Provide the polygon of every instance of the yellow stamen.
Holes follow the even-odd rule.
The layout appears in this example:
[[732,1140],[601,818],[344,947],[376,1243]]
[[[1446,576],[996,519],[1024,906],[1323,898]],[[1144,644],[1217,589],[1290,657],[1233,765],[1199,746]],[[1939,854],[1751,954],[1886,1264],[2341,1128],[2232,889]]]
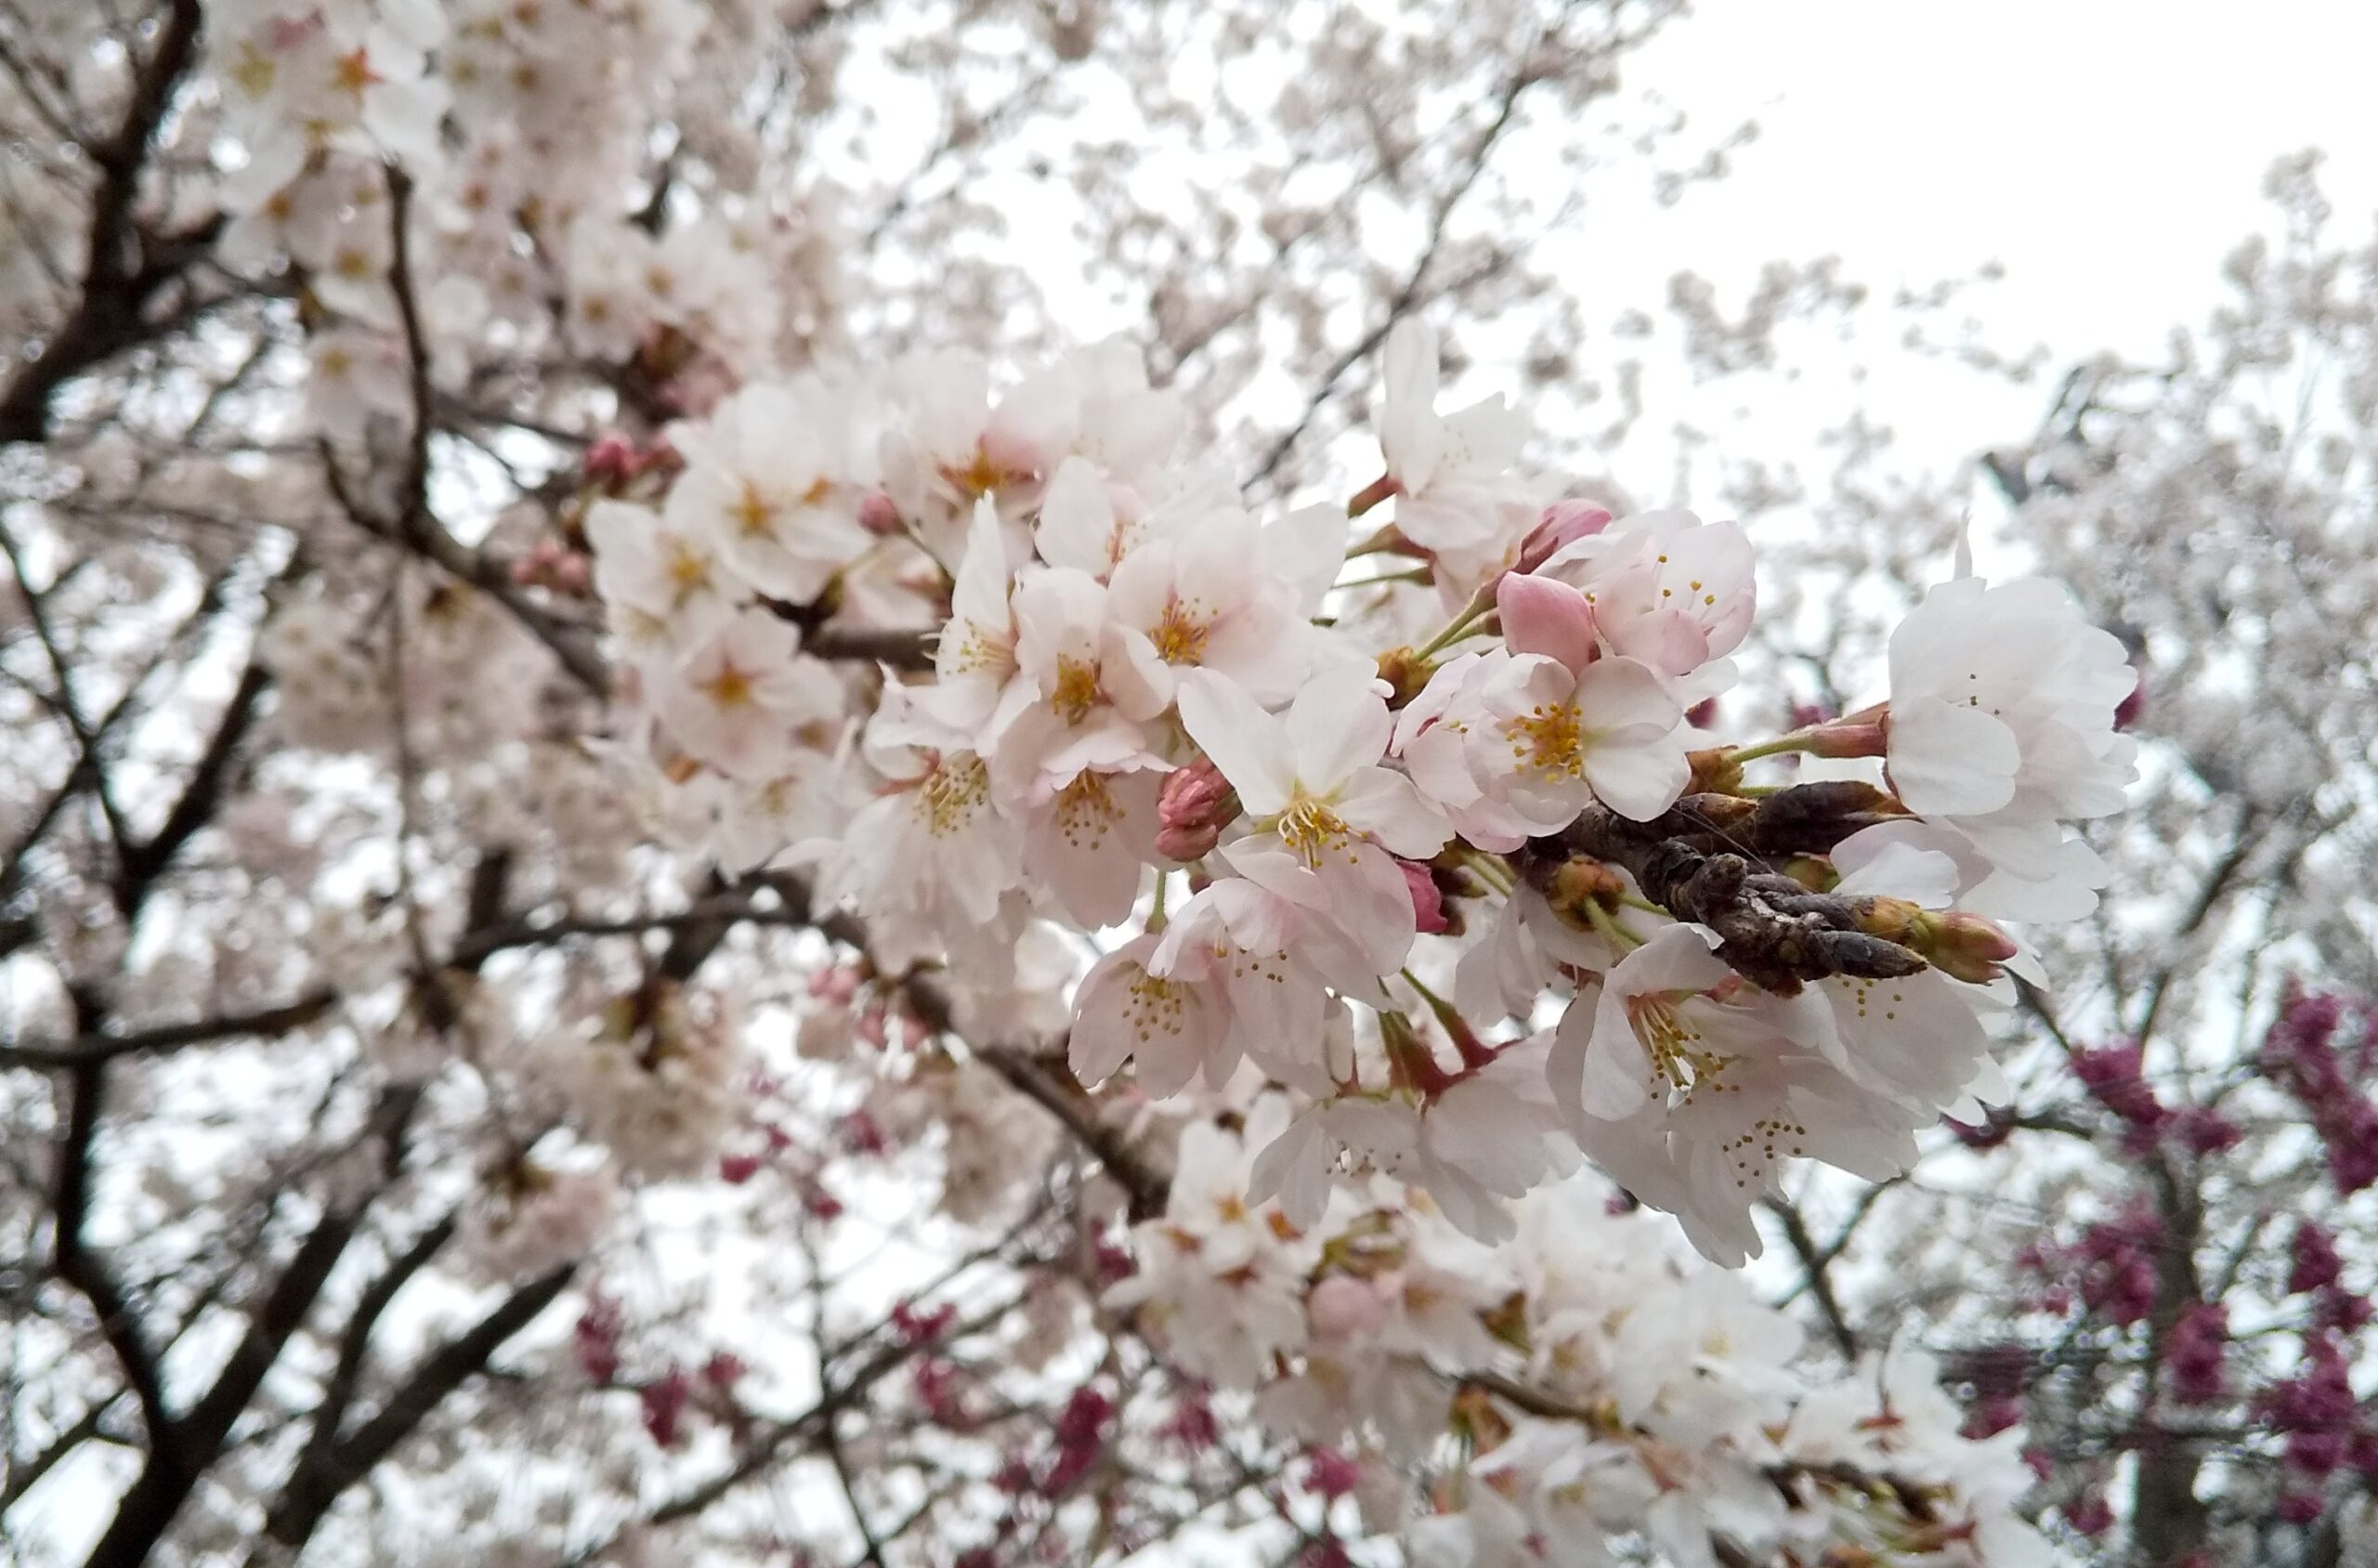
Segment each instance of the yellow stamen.
[[1184,606],[1177,599],[1169,603],[1150,636],[1158,658],[1168,664],[1193,664],[1201,660],[1212,628],[1211,619],[1198,616],[1195,607]]
[[1099,699],[1100,694],[1097,668],[1080,660],[1060,658],[1055,691],[1050,699],[1051,707],[1072,724],[1079,725]]
[[1521,767],[1539,773],[1548,780],[1581,778],[1584,734],[1578,709],[1572,702],[1535,705],[1528,713],[1503,721],[1501,730],[1510,742],[1512,758]]

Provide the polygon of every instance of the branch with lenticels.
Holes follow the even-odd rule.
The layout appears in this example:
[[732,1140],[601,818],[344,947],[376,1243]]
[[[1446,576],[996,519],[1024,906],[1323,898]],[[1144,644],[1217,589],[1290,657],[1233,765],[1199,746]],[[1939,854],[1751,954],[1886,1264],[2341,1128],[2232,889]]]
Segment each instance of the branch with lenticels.
[[1858,830],[1902,815],[1883,792],[1861,782],[1829,781],[1789,788],[1757,801],[1719,793],[1691,793],[1657,818],[1639,824],[1594,804],[1565,830],[1532,841],[1515,857],[1533,885],[1559,904],[1564,869],[1581,861],[1623,869],[1634,878],[1644,896],[1681,919],[1707,926],[1722,938],[1717,954],[1747,977],[1775,991],[1792,993],[1810,981],[1838,975],[1884,979],[1918,973],[1927,965],[1916,952],[1866,930],[1874,899],[1818,893],[1775,868],[1794,856],[1823,853]]

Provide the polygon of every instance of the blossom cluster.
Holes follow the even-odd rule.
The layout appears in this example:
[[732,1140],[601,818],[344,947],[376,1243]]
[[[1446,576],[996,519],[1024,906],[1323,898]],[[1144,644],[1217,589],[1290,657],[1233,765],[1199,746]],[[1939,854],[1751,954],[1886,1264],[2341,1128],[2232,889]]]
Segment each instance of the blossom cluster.
[[[2134,753],[2114,720],[2135,680],[2123,648],[2052,582],[1955,577],[1929,592],[1891,635],[1887,699],[1747,745],[1723,745],[1698,723],[1732,686],[1757,602],[1746,532],[1675,510],[1627,516],[1557,497],[1518,464],[1527,427],[1497,400],[1440,414],[1434,332],[1406,320],[1389,336],[1378,426],[1384,471],[1350,503],[1256,516],[1212,465],[1181,451],[1185,412],[1116,343],[1071,355],[996,393],[982,363],[958,355],[749,382],[656,450],[607,459],[582,525],[641,715],[621,747],[659,819],[727,866],[814,865],[823,895],[865,917],[876,962],[896,974],[930,964],[960,989],[1016,990],[1018,943],[1069,934],[1086,958],[1066,1044],[1077,1075],[1159,1100],[1248,1076],[1296,1091],[1300,1108],[1251,1168],[1252,1193],[1310,1225],[1339,1184],[1387,1171],[1426,1189],[1454,1223],[1486,1242],[1513,1234],[1512,1202],[1589,1158],[1725,1263],[1759,1250],[1755,1210],[1803,1156],[1878,1180],[1906,1167],[1921,1127],[1993,1091],[1986,1016],[2035,965],[2000,922],[2086,914],[2102,873],[2072,824],[2119,808]],[[1755,764],[1802,761],[1800,783],[1750,782]]]
[[[208,52],[237,163],[218,187],[228,223],[221,255],[234,271],[260,276],[287,268],[309,300],[309,418],[323,434],[346,444],[365,438],[374,419],[407,416],[414,333],[425,342],[439,390],[460,392],[473,355],[564,350],[610,364],[645,363],[683,399],[780,359],[825,329],[834,288],[819,242],[830,227],[821,203],[733,195],[659,238],[617,202],[638,180],[649,122],[707,48],[732,52],[744,14],[681,0],[646,0],[632,6],[524,5],[494,0],[232,0],[209,7]],[[403,321],[395,273],[401,247],[411,247],[412,322]],[[400,169],[411,210],[392,204],[390,169]]]
[[[2045,1544],[2013,1511],[2032,1481],[2014,1430],[1972,1439],[1928,1356],[1902,1347],[1814,1385],[1795,1366],[1801,1333],[1789,1317],[1757,1302],[1741,1278],[1674,1256],[1648,1216],[1614,1214],[1584,1188],[1539,1191],[1522,1202],[1513,1243],[1494,1249],[1463,1234],[1423,1196],[1385,1177],[1338,1189],[1318,1225],[1300,1228],[1275,1205],[1245,1202],[1249,1169],[1291,1114],[1282,1096],[1267,1092],[1248,1108],[1241,1132],[1198,1124],[1185,1132],[1167,1212],[1134,1228],[1140,1270],[1109,1290],[1109,1302],[1131,1307],[1177,1367],[1221,1388],[1252,1392],[1264,1424],[1315,1451],[1318,1470],[1345,1471],[1329,1495],[1353,1495],[1365,1530],[1398,1533],[1416,1564],[1617,1561],[1630,1539],[1678,1563],[1712,1562],[1715,1539],[1752,1561],[1920,1561],[2011,1565],[2051,1561]],[[1425,1491],[1414,1481],[1434,1462],[1442,1470]],[[1459,1457],[1446,1459],[1442,1438],[1458,1439]]]

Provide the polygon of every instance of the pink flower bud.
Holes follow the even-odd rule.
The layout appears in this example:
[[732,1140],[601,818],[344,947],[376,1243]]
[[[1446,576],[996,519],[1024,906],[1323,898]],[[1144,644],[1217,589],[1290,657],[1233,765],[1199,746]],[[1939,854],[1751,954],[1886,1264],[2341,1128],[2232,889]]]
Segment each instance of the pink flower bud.
[[739,1185],[749,1181],[762,1167],[762,1157],[756,1155],[746,1153],[724,1155],[719,1161],[719,1172],[722,1179],[729,1184]]
[[1428,867],[1399,859],[1397,864],[1404,876],[1414,907],[1417,931],[1423,934],[1442,934],[1448,930],[1442,892],[1438,887]]
[[614,487],[624,484],[635,472],[638,466],[638,456],[634,446],[623,437],[615,433],[603,436],[588,448],[583,460],[584,475],[590,483]]
[[2137,683],[2117,706],[2113,717],[2113,727],[2118,731],[2124,731],[2135,725],[2143,715],[2148,702],[2147,691],[2143,670],[2139,670]]
[[1560,550],[1578,539],[1601,533],[1614,518],[1610,510],[1577,498],[1564,498],[1546,507],[1539,522],[1523,541],[1515,570],[1532,573]]
[[1496,587],[1496,601],[1507,646],[1514,653],[1548,655],[1574,673],[1581,671],[1598,655],[1592,603],[1576,588],[1553,579],[1513,573],[1501,577]]
[[1345,1274],[1332,1274],[1313,1287],[1307,1299],[1308,1314],[1314,1333],[1326,1338],[1352,1338],[1375,1331],[1385,1320],[1385,1303],[1372,1284]]
[[1307,1490],[1331,1500],[1352,1494],[1361,1483],[1360,1465],[1353,1458],[1335,1449],[1316,1449],[1309,1456],[1309,1467],[1305,1481]]
[[1238,815],[1239,805],[1234,789],[1212,762],[1202,757],[1166,777],[1159,796],[1159,830],[1155,843],[1157,852],[1179,862],[1194,861],[1210,851],[1218,841],[1222,829]]
[[673,1367],[664,1378],[645,1386],[641,1392],[644,1424],[653,1442],[665,1448],[673,1445],[680,1432],[680,1419],[691,1392],[691,1381],[684,1371]]
[[846,1006],[856,998],[861,983],[861,977],[856,968],[851,965],[837,965],[813,973],[806,987],[811,996],[836,1005]]
[[896,533],[901,526],[897,506],[884,491],[875,490],[866,494],[859,503],[857,518],[861,526],[869,531],[880,536]]

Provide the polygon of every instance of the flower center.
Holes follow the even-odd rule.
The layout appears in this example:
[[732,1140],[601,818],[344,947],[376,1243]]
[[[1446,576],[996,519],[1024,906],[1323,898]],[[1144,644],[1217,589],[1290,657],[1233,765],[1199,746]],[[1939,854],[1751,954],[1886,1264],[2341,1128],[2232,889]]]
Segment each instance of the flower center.
[[968,501],[977,499],[995,490],[1008,477],[1006,471],[978,444],[965,467],[942,468],[942,477]]
[[774,509],[749,479],[741,481],[738,498],[728,509],[729,515],[742,533],[748,536],[764,534],[772,529],[774,519]]
[[1013,645],[981,623],[969,621],[960,623],[962,634],[951,658],[948,673],[953,676],[985,671],[1003,671],[1011,667]]
[[929,830],[937,837],[946,837],[964,830],[981,811],[987,798],[987,771],[979,755],[970,751],[941,757],[922,782],[919,793],[919,810]]
[[1150,636],[1158,658],[1168,664],[1193,664],[1201,661],[1211,629],[1211,620],[1197,615],[1196,609],[1176,599],[1170,602]]
[[1510,743],[1513,761],[1522,768],[1540,773],[1548,780],[1581,778],[1584,733],[1578,710],[1574,703],[1538,703],[1526,713],[1504,721],[1500,728]]
[[1350,861],[1353,858],[1351,849],[1352,832],[1342,819],[1330,807],[1330,803],[1308,795],[1300,788],[1287,809],[1275,819],[1274,828],[1285,845],[1300,857],[1310,869],[1317,869],[1325,856],[1342,852]]
[[711,566],[708,559],[682,541],[671,546],[667,570],[680,606],[688,595],[710,587]]
[[1158,1034],[1174,1038],[1182,1033],[1188,993],[1186,987],[1169,979],[1143,973],[1129,985],[1121,1012],[1123,1020],[1143,1048],[1152,1042]]
[[753,683],[751,675],[730,661],[722,664],[717,673],[701,684],[700,689],[706,692],[716,705],[723,709],[734,709],[748,705],[752,701]]
[[1072,724],[1080,724],[1101,696],[1096,666],[1089,661],[1060,657],[1055,689],[1050,699],[1051,707]]
[[359,47],[338,58],[333,66],[333,83],[338,89],[359,98],[371,86],[380,84],[384,79],[373,71],[366,48]]
[[[1628,998],[1625,1003],[1629,1025],[1650,1058],[1654,1074],[1669,1089],[1689,1093],[1705,1087],[1721,1091],[1724,1086],[1716,1082],[1725,1065],[1725,1059],[1703,1047],[1703,1034],[1688,1019],[1681,1003],[1695,992],[1648,993]],[[1651,1090],[1655,1098],[1663,1093],[1659,1083]]]
[[1055,822],[1069,846],[1094,849],[1104,843],[1117,814],[1104,774],[1083,772],[1061,791],[1055,804]]

